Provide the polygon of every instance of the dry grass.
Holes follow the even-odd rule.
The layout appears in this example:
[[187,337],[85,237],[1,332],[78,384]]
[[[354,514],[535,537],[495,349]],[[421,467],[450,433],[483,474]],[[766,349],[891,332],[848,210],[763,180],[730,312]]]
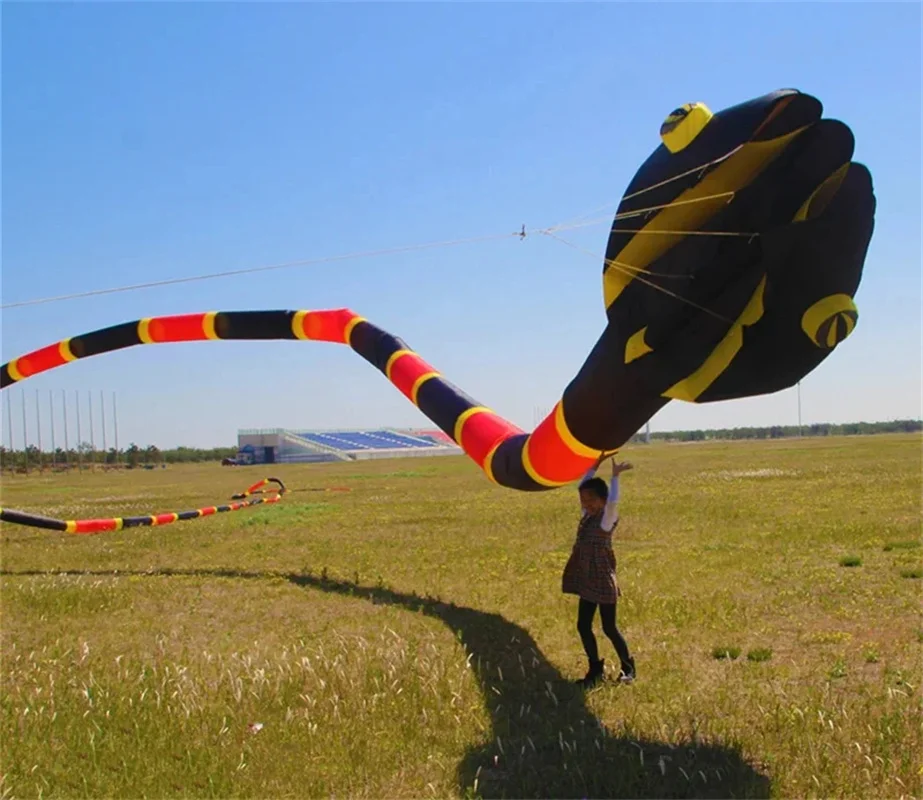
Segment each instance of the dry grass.
[[[3,743],[1,796],[335,796],[921,797],[921,581],[906,578],[921,571],[921,437],[882,436],[866,438],[638,447],[629,454],[637,469],[625,476],[617,550],[623,592],[618,620],[638,663],[639,681],[627,688],[608,683],[584,696],[569,683],[586,669],[575,629],[575,602],[559,593],[560,572],[571,545],[578,506],[571,490],[528,496],[493,487],[464,459],[272,469],[294,489],[347,485],[352,493],[293,493],[279,505],[164,527],[77,537],[2,526],[0,737]],[[65,516],[164,511],[219,502],[258,474],[214,465],[127,474],[5,478],[3,504]],[[847,570],[839,565],[849,555],[862,562]],[[713,657],[719,649],[739,653],[736,659]]]

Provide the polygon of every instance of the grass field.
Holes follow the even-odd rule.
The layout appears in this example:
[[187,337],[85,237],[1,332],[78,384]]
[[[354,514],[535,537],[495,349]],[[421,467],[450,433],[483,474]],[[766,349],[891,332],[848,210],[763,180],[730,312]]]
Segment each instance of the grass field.
[[[571,684],[586,668],[575,626],[577,601],[559,590],[579,511],[573,488],[533,496],[495,487],[466,459],[418,459],[337,465],[231,469],[210,465],[118,474],[3,478],[3,505],[63,517],[159,512],[216,504],[265,474],[278,475],[294,490],[280,504],[185,523],[82,537],[0,525],[2,625],[2,797],[146,796],[375,797],[922,797],[921,436],[639,446],[625,452],[637,468],[623,477],[622,521],[616,543],[622,589],[618,621],[637,661],[639,680],[629,687],[608,682],[584,695]],[[618,663],[596,624],[602,654]],[[350,486],[349,493],[308,491],[327,486]]]

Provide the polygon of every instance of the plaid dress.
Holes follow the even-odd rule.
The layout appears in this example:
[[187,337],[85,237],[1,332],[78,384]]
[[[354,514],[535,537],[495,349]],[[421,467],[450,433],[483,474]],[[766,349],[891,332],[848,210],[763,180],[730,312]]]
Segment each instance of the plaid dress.
[[599,604],[615,604],[621,593],[616,580],[616,560],[612,546],[612,536],[618,525],[618,520],[612,530],[607,532],[600,528],[604,512],[600,511],[597,515],[584,515],[578,525],[576,540],[562,576],[562,593],[574,594],[587,601]]

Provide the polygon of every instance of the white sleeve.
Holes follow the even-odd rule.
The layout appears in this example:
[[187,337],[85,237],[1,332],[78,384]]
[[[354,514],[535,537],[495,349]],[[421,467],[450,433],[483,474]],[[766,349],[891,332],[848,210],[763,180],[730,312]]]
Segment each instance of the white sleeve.
[[618,475],[614,475],[611,480],[608,498],[601,522],[602,529],[607,532],[612,530],[619,518],[618,505],[620,490],[619,478]]

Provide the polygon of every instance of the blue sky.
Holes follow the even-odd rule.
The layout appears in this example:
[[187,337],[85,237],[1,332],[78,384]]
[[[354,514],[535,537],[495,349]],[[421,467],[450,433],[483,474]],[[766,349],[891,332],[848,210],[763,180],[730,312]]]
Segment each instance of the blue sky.
[[[550,226],[604,205],[611,212],[638,166],[657,145],[661,119],[677,105],[699,99],[716,110],[781,87],[795,87],[820,97],[828,115],[846,120],[857,137],[856,158],[871,167],[878,200],[877,225],[857,300],[861,317],[855,334],[801,385],[805,422],[921,416],[921,10],[919,4],[863,4],[79,4],[6,4],[2,22],[3,116],[2,303],[315,257]],[[542,236],[515,238],[3,310],[3,361],[62,338],[138,317],[209,310],[350,307],[403,338],[468,393],[525,427],[558,398],[604,327],[600,272],[608,226],[606,222],[562,234],[595,258]],[[80,390],[86,438],[86,392],[93,390],[97,445],[101,444],[98,395],[118,392],[120,444],[233,444],[238,427],[320,427],[428,424],[375,370],[342,346],[297,343],[205,343],[138,348],[69,365],[3,393],[12,397],[15,443],[22,442],[20,402],[25,390],[30,442],[35,438],[35,391],[40,390],[46,444],[48,389]],[[654,429],[797,422],[795,390],[765,397],[701,407],[673,402],[653,420]]]

